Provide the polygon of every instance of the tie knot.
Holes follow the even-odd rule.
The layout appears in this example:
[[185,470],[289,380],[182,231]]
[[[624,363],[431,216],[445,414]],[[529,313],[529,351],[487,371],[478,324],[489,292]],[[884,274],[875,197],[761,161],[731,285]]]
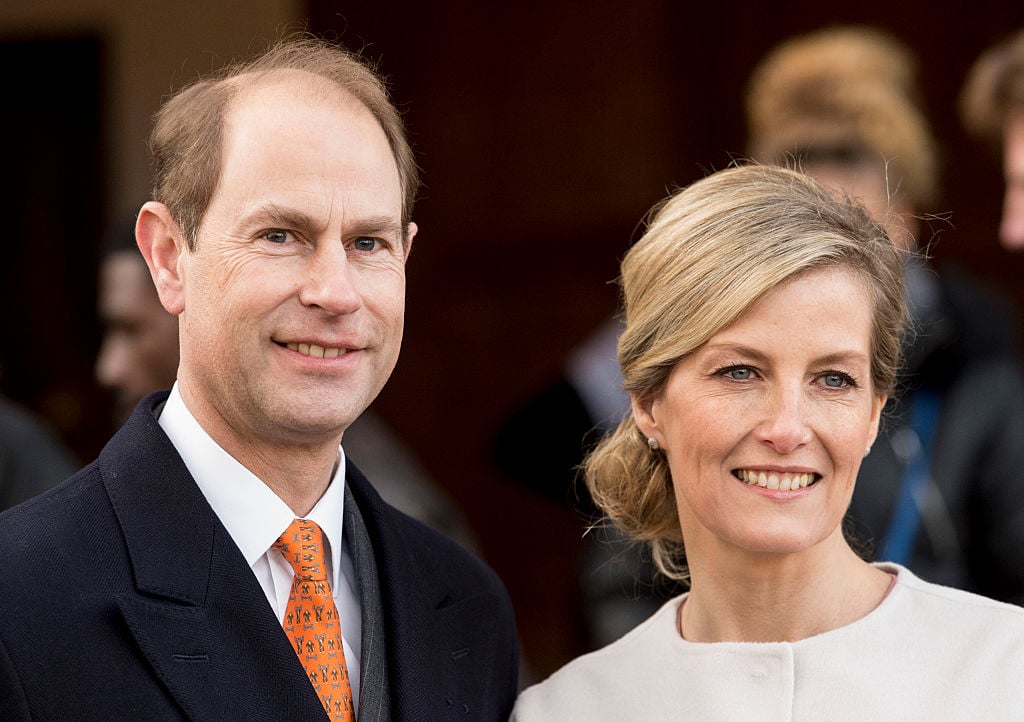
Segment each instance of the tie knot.
[[327,578],[327,573],[323,545],[323,533],[319,526],[313,521],[302,519],[295,519],[273,545],[284,557],[292,567],[297,579],[310,580],[323,580]]

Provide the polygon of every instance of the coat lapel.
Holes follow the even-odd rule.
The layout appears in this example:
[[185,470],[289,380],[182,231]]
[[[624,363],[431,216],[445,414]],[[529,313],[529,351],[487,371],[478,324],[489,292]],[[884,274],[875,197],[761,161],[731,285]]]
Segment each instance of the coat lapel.
[[127,628],[154,671],[189,719],[323,720],[327,717],[258,583],[238,549],[210,507],[152,414],[152,404],[141,406],[98,459],[107,492],[122,529],[136,583],[136,590],[119,596],[117,602]]
[[424,545],[404,537],[405,530],[419,525],[385,503],[358,470],[350,462],[346,471],[347,482],[360,508],[374,549],[379,577],[384,619],[393,720],[478,718],[480,711],[472,709],[472,700],[487,699],[492,690],[487,689],[494,664],[496,601],[491,594],[463,594],[440,581],[449,578],[451,572],[442,568],[447,563],[460,563],[461,555],[456,555],[443,546],[455,543],[425,533],[423,539],[436,540],[439,546]]

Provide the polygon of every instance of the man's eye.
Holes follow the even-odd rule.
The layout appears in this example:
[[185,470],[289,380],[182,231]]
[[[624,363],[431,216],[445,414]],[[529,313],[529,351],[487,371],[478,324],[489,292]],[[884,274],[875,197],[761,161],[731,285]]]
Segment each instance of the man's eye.
[[359,237],[354,240],[352,245],[354,249],[362,252],[375,251],[379,244],[377,239],[370,237]]
[[273,230],[265,233],[263,237],[270,242],[276,244],[282,244],[287,242],[289,235],[287,232],[278,230]]

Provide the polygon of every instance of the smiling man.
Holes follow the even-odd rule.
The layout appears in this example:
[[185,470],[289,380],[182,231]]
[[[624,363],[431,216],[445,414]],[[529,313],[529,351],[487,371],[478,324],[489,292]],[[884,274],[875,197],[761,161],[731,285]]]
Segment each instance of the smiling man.
[[94,462],[54,493],[0,517],[0,593],[7,612],[0,628],[0,719],[56,719],[70,711],[96,719],[319,719],[506,719],[516,690],[517,655],[513,617],[505,588],[487,567],[459,546],[387,506],[343,452],[343,433],[381,391],[397,360],[403,329],[405,267],[417,227],[409,220],[418,177],[401,122],[379,79],[356,58],[329,43],[305,39],[283,42],[258,58],[191,85],[168,101],[158,114],[151,142],[156,172],[154,196],[140,211],[135,233],[165,309],[180,320],[180,363],[174,388],[146,399]]

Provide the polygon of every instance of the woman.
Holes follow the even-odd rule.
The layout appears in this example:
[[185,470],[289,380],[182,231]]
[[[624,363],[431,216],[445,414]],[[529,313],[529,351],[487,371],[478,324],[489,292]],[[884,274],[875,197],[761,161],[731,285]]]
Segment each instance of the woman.
[[812,719],[1000,719],[1022,714],[1024,693],[1017,677],[1024,666],[1024,609],[922,581],[900,565],[863,562],[844,537],[841,526],[860,464],[878,433],[881,411],[894,384],[905,312],[900,252],[860,206],[837,197],[803,175],[779,168],[749,166],[721,171],[681,191],[662,206],[622,264],[626,325],[617,349],[633,413],[593,451],[585,466],[588,487],[608,517],[628,535],[649,542],[659,570],[675,578],[689,577],[690,590],[610,646],[576,660],[519,698],[513,720]]

